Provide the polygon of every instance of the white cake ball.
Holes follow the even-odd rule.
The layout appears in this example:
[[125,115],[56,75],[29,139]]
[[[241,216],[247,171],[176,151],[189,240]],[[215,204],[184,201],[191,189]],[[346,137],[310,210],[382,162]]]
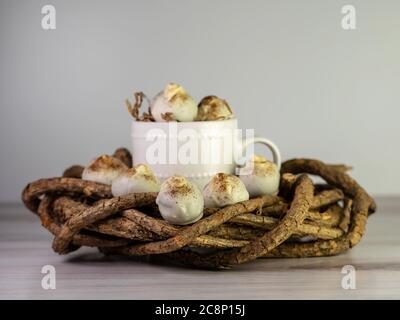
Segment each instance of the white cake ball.
[[244,201],[249,199],[249,194],[245,186],[241,180],[236,176],[223,173],[219,173],[215,175],[205,187],[203,191],[203,195],[206,208],[221,207],[234,204],[238,202]]
[[197,186],[182,176],[171,176],[161,184],[160,191],[156,199],[156,202],[163,218],[170,223],[178,225],[185,225],[193,223],[199,220],[203,216],[204,202],[201,192]]
[[121,174],[129,168],[123,163],[123,162],[116,158],[107,155],[103,155],[90,162],[90,163],[84,170],[82,174],[82,179],[101,183],[106,184],[110,184]]
[[182,86],[174,83],[170,83],[166,85],[164,90],[154,97],[150,107],[152,115],[157,122],[173,121],[186,122],[194,121],[197,115],[197,105],[190,95],[184,90]]
[[232,110],[229,105],[225,100],[221,99],[216,96],[205,96],[200,102],[198,108],[198,112],[196,120],[199,121],[206,121],[225,120],[230,119],[234,117]]
[[279,190],[280,177],[280,173],[278,168],[275,163],[267,160],[261,156],[254,155],[249,161],[247,161],[244,167],[240,168],[239,172],[239,176],[245,185],[251,197],[254,197],[266,194],[272,195],[276,195]]
[[148,165],[140,164],[127,170],[117,177],[112,183],[111,191],[114,196],[120,196],[125,195],[130,193],[153,192],[158,192],[160,189],[160,183],[159,181],[152,171]]

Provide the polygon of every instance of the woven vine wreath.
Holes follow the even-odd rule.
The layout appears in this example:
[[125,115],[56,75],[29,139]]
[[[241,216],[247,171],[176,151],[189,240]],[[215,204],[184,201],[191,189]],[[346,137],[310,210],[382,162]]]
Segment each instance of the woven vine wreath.
[[[75,250],[82,246],[96,247],[103,253],[109,255],[144,256],[157,255],[181,264],[201,268],[222,269],[264,257],[306,257],[335,255],[344,252],[357,244],[363,235],[368,215],[376,211],[375,202],[360,185],[345,172],[350,168],[343,165],[328,165],[318,160],[306,159],[293,159],[283,163],[281,171],[282,177],[278,196],[265,195],[222,208],[205,210],[203,218],[192,225],[183,227],[171,225],[162,219],[155,203],[157,193],[139,193],[118,197],[112,197],[110,186],[81,179],[83,166],[73,166],[66,170],[62,177],[38,180],[27,185],[22,194],[22,198],[26,207],[38,215],[43,226],[55,236],[52,247],[56,253],[65,254]],[[112,155],[132,168],[132,157],[128,150],[121,148]],[[316,175],[323,178],[327,184],[314,184],[308,175]],[[210,250],[198,250],[206,247]]]

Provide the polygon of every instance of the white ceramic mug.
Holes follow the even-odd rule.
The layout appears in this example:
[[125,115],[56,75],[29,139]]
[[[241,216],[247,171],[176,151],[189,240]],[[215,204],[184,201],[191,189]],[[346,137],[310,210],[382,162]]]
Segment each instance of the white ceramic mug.
[[275,144],[267,139],[249,134],[250,130],[246,130],[247,134],[242,134],[238,129],[237,119],[219,121],[173,122],[153,122],[133,121],[131,129],[133,163],[136,165],[140,163],[148,164],[152,169],[157,177],[162,181],[175,174],[184,176],[203,188],[216,173],[221,173],[235,174],[236,167],[244,162],[246,158],[243,153],[247,151],[247,157],[251,155],[248,147],[258,143],[268,146],[272,154],[274,163],[280,168],[281,159],[279,150]]

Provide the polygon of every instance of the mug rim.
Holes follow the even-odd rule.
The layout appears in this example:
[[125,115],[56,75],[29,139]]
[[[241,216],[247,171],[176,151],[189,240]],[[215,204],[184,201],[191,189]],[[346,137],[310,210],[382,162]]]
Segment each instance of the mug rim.
[[132,119],[132,123],[139,124],[145,126],[155,126],[153,125],[164,126],[168,125],[172,122],[172,123],[176,123],[178,126],[182,126],[187,125],[194,126],[211,125],[209,124],[218,125],[233,123],[238,122],[238,118],[231,118],[233,119],[220,120],[200,121],[191,121],[185,122],[171,121],[162,122],[142,121],[138,121],[134,119]]

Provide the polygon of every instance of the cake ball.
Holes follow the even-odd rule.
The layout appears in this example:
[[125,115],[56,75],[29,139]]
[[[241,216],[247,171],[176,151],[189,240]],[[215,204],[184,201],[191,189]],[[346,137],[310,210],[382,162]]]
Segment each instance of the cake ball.
[[223,173],[215,174],[208,184],[204,187],[203,194],[205,205],[205,207],[210,208],[217,207],[221,207],[234,204],[238,202],[244,201],[249,199],[249,194],[245,186],[241,180],[236,176]]
[[101,183],[110,185],[115,179],[129,168],[120,160],[114,157],[103,155],[90,162],[88,166],[84,168],[82,175],[82,179]]
[[254,197],[266,194],[272,195],[276,195],[279,189],[280,175],[279,169],[276,164],[268,160],[261,156],[254,155],[250,160],[246,162],[245,166],[239,169],[239,176],[245,185],[251,197]]
[[156,95],[152,102],[150,108],[151,114],[157,122],[173,121],[186,122],[194,121],[197,115],[197,106],[195,102],[189,94],[185,91],[183,87],[177,84],[173,83],[168,83],[162,92]]
[[139,164],[133,168],[128,169],[121,174],[115,179],[113,180],[111,189],[114,196],[120,196],[125,195],[130,193],[153,192],[158,192],[160,189],[160,183],[159,181],[152,171],[149,166],[143,164]]
[[161,185],[160,191],[156,199],[156,202],[159,208],[161,214],[164,219],[172,224],[181,225],[185,225],[193,223],[199,220],[203,216],[204,202],[201,192],[197,186],[182,176],[172,176],[165,180]]
[[221,99],[216,96],[211,95],[203,98],[200,102],[198,106],[198,112],[196,120],[199,121],[206,121],[225,120],[230,119],[234,117],[232,110],[229,105],[225,100]]

